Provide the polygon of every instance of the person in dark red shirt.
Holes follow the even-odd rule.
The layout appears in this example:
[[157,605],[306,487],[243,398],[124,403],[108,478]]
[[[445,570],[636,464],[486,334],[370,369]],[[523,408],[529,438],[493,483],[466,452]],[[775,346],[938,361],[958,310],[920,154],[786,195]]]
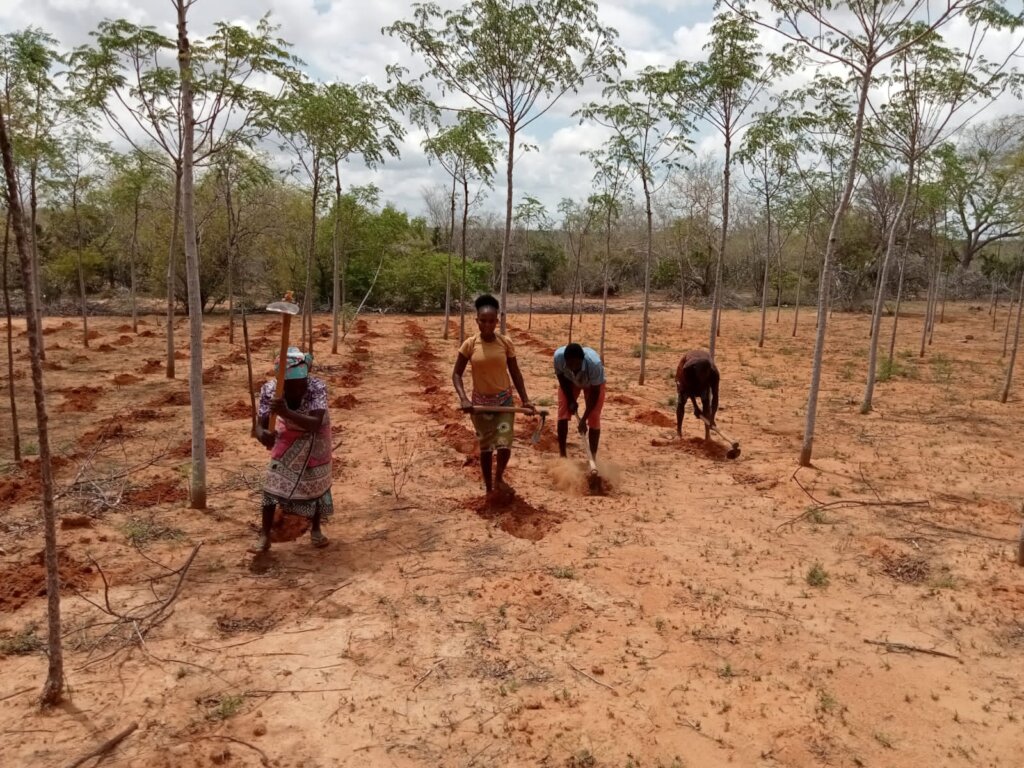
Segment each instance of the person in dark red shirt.
[[[719,405],[719,391],[720,375],[709,352],[702,350],[692,350],[683,354],[676,371],[675,378],[677,390],[676,414],[677,420],[677,435],[681,436],[681,428],[687,398],[692,402],[694,414],[699,420],[703,415],[713,426]],[[710,431],[705,423],[705,439],[709,439]],[[701,401],[701,408],[697,404],[698,396]]]

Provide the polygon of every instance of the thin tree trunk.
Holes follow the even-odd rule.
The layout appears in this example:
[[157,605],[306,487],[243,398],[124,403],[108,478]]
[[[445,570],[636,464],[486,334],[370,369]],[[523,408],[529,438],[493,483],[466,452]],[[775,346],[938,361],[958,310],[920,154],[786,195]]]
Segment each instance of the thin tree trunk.
[[506,216],[501,255],[500,282],[500,333],[505,334],[507,329],[507,289],[510,254],[511,231],[513,216],[513,170],[516,129],[514,123],[508,127],[508,157],[506,173],[507,188],[506,205]]
[[44,558],[46,578],[48,628],[48,643],[47,647],[48,673],[41,695],[41,702],[45,707],[59,704],[63,697],[63,661],[60,604],[60,585],[52,468],[48,430],[48,422],[43,375],[38,314],[37,287],[33,281],[32,262],[32,247],[26,232],[11,143],[4,114],[4,110],[0,109],[0,147],[7,186],[8,204],[25,290],[26,314],[38,437],[44,531]]
[[932,306],[935,290],[933,265],[929,262],[929,279],[924,318],[920,346],[919,357],[924,358],[927,342]]
[[313,271],[315,256],[318,219],[318,204],[321,180],[320,175],[319,156],[314,154],[313,163],[313,185],[311,207],[311,219],[309,249],[307,258],[304,305],[303,324],[301,342],[306,352],[313,354]]
[[339,317],[343,310],[341,291],[339,235],[341,212],[341,198],[340,165],[339,160],[335,157],[335,206],[332,239],[332,345],[331,350],[332,354],[338,354],[339,328]]
[[605,344],[609,280],[610,255],[611,247],[611,207],[606,208],[606,248],[602,281],[603,279],[602,303],[601,326],[599,352],[600,357],[604,362],[604,348]]
[[772,251],[771,222],[771,210],[770,197],[766,197],[767,242],[765,258],[765,268],[762,287],[760,328],[758,344],[758,348],[763,348],[764,344],[766,329],[767,293],[769,282],[769,276]]
[[[576,265],[573,280],[568,337],[569,342],[572,343],[573,326],[575,317],[577,290],[579,283],[579,277],[583,244],[583,235],[581,234],[580,240],[577,251],[574,255],[576,256]],[[573,251],[572,240],[571,235],[569,235],[570,250]]]
[[783,260],[782,253],[784,244],[780,241],[777,249],[776,249],[778,268],[776,283],[777,291],[776,290],[777,308],[775,323],[779,324],[781,320],[783,269]]
[[1022,308],[1024,308],[1024,271],[1022,271],[1020,282],[1020,286],[1018,290],[1016,327],[1012,349],[1003,390],[1000,399],[1001,403],[1006,403],[1009,395],[1019,343],[1021,330],[1021,322]]
[[6,213],[3,256],[2,281],[6,321],[6,333],[8,368],[8,385],[11,413],[11,431],[13,442],[13,459],[16,463],[21,461],[21,450],[14,379],[13,320],[10,301],[8,273],[9,247],[9,240],[11,224],[11,214],[9,208]]
[[180,161],[176,164],[175,177],[175,191],[171,233],[168,257],[167,278],[167,308],[166,331],[166,378],[175,379],[174,323],[175,319],[176,267],[175,263],[177,239],[181,208],[181,181],[183,172]]
[[443,326],[443,339],[448,341],[449,335],[450,308],[451,298],[451,287],[452,265],[454,246],[456,211],[456,177],[453,173],[450,203],[450,223],[447,252],[445,306]]
[[83,344],[84,348],[89,348],[88,317],[84,271],[82,259],[82,238],[81,223],[78,210],[77,189],[78,178],[75,179],[75,187],[72,192],[72,204],[76,235],[75,251],[81,313],[83,329]]
[[644,285],[644,304],[642,321],[641,344],[640,367],[638,383],[642,386],[645,382],[645,376],[649,319],[650,288],[653,245],[652,241],[653,235],[653,218],[651,196],[646,175],[642,173],[643,187],[645,199],[647,224],[646,239],[646,251]]
[[529,296],[528,319],[528,331],[532,329],[532,314],[534,291],[534,276],[532,270],[532,262],[529,250],[529,220],[527,220],[527,226],[524,237],[524,246],[525,256],[529,278]]
[[1000,358],[1001,360],[1005,358],[1008,349],[1009,331],[1011,324],[1011,319],[1013,315],[1013,310],[1014,302],[1012,298],[1008,309],[1007,318],[1004,334],[1003,346]]
[[992,319],[992,331],[996,330],[997,317],[998,311],[998,305],[999,297],[998,293],[994,287],[993,290],[993,296],[992,313],[991,311]]
[[231,192],[230,162],[225,169],[224,177],[225,183],[225,195],[227,219],[228,256],[227,279],[227,294],[229,318],[229,344],[233,345],[235,338],[234,289],[235,260],[237,231],[235,223]]
[[905,247],[904,253],[899,265],[899,278],[895,309],[888,353],[888,360],[891,367],[894,356],[894,352],[897,336],[897,331],[900,315],[902,292],[904,281],[905,264],[907,256],[907,247]]
[[949,271],[944,269],[941,274],[942,286],[942,293],[941,306],[939,320],[940,325],[944,323],[944,316],[948,291],[948,285]]
[[[37,227],[38,197],[38,160],[33,160],[31,165],[29,197],[30,207],[30,237],[32,265],[32,279],[37,298],[37,332],[39,337],[40,359],[46,361],[45,346],[43,333],[43,297],[41,271],[41,263],[38,248]],[[38,113],[39,108],[38,91],[37,96],[36,108]]]
[[994,275],[990,280],[991,290],[990,305],[988,309],[988,314],[991,316],[993,313],[995,303],[996,291],[996,285]]
[[858,107],[854,127],[852,145],[844,187],[839,204],[834,214],[822,263],[821,290],[823,294],[819,299],[818,314],[818,325],[812,362],[812,373],[808,396],[805,430],[799,461],[801,466],[811,466],[817,410],[827,326],[827,319],[833,258],[837,246],[839,231],[846,214],[854,188],[861,146],[867,99],[874,67],[868,66],[861,77]]
[[137,292],[136,266],[140,201],[138,194],[134,200],[133,213],[133,226],[129,252],[130,278],[130,298],[132,317],[132,323],[133,333],[138,333]]
[[884,307],[889,266],[896,247],[896,238],[898,230],[910,199],[915,170],[913,158],[908,165],[904,194],[890,226],[885,249],[881,262],[871,322],[866,385],[860,409],[860,414],[866,414],[871,411],[877,371],[878,346],[881,332],[881,320]]
[[[679,266],[680,286],[680,322],[679,327],[681,331],[684,326],[686,299],[685,266],[685,259],[689,251],[691,238],[690,231],[690,225],[688,221],[687,226],[687,234],[684,240],[684,247],[680,254]],[[610,244],[609,247],[609,256],[605,258],[610,258]]]
[[187,30],[187,0],[175,0],[178,26],[178,58],[181,77],[181,95],[183,130],[182,198],[184,243],[190,327],[190,377],[189,386],[191,410],[191,453],[190,506],[194,509],[207,509],[207,475],[203,378],[203,303],[201,294],[200,271],[195,216],[193,165],[194,133],[192,78],[190,47]]
[[801,293],[805,260],[809,249],[810,237],[806,236],[804,240],[804,246],[799,264],[798,279],[796,290],[795,311],[792,332],[791,336],[795,338],[797,333],[800,308]]
[[935,323],[940,297],[940,293],[941,267],[939,263],[940,258],[937,254],[936,259],[935,290],[933,298],[931,311],[929,316],[928,335],[928,347],[933,343]]
[[460,288],[460,332],[459,339],[460,345],[465,339],[466,307],[467,267],[467,236],[469,201],[468,194],[468,176],[463,175],[463,209],[461,238],[461,255],[462,277]]
[[713,296],[709,345],[709,352],[712,359],[714,359],[717,338],[719,334],[721,301],[721,285],[728,233],[731,173],[731,138],[726,131],[723,177],[722,224],[718,258],[716,267],[715,286]]

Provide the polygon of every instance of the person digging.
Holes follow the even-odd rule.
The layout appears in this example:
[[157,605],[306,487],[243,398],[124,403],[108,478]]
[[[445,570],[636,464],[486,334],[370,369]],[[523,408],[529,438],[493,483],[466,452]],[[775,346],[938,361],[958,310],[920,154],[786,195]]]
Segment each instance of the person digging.
[[[267,381],[261,389],[256,423],[252,435],[272,453],[263,488],[261,532],[256,543],[248,550],[255,555],[270,550],[272,529],[276,509],[280,508],[283,514],[299,516],[311,522],[311,543],[318,548],[327,546],[328,540],[321,530],[321,524],[333,516],[331,431],[326,384],[320,378],[309,376],[313,357],[292,346],[287,351],[283,391],[279,397],[275,380]],[[269,427],[272,413],[276,422],[273,431]]]
[[[677,392],[676,412],[677,436],[682,437],[681,430],[687,398],[692,402],[694,416],[700,420],[705,420],[705,440],[710,439],[710,429],[716,425],[715,419],[719,406],[719,392],[720,374],[709,352],[697,349],[684,353],[676,369],[675,377]],[[701,401],[701,406],[696,405],[699,397]]]
[[564,458],[567,454],[567,441],[570,417],[578,414],[578,399],[581,392],[584,397],[584,413],[579,418],[578,432],[582,435],[587,435],[591,456],[596,459],[600,441],[601,429],[601,415],[605,398],[606,379],[604,367],[599,354],[591,348],[574,343],[557,348],[553,356],[553,364],[558,383],[558,410],[557,433],[560,456]]

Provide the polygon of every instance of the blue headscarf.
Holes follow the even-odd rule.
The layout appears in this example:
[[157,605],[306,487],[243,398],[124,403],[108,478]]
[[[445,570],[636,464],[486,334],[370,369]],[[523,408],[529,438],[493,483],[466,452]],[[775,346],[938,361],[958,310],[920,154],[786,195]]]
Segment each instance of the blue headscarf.
[[[312,354],[304,353],[296,347],[289,347],[286,356],[286,361],[285,380],[296,380],[308,378],[313,360]],[[275,373],[279,368],[279,360],[275,367]]]

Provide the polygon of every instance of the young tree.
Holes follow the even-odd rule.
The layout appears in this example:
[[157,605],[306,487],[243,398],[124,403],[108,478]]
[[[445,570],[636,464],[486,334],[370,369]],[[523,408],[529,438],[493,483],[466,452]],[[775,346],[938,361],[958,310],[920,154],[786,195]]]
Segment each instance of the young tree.
[[1024,218],[1019,214],[1024,194],[1024,117],[1018,114],[997,118],[988,123],[968,125],[959,141],[941,146],[938,151],[941,178],[950,196],[953,229],[961,241],[957,255],[960,268],[966,270],[977,255],[990,245],[1021,236],[1024,231]]
[[1006,403],[1009,396],[1018,348],[1019,344],[1022,320],[1022,307],[1024,307],[1024,269],[1021,269],[1020,283],[1018,288],[1016,325],[1010,359],[1007,369],[1006,377],[1003,389],[1000,398],[1001,403]]
[[[419,80],[435,80],[443,94],[460,94],[466,106],[451,108],[483,112],[502,126],[506,133],[506,211],[500,267],[500,329],[504,334],[507,324],[507,291],[513,211],[513,170],[520,133],[546,113],[565,93],[574,92],[590,78],[606,78],[609,73],[617,72],[624,58],[615,41],[617,33],[599,22],[597,4],[591,0],[472,0],[457,10],[444,10],[434,3],[414,4],[413,21],[397,21],[382,31],[400,39],[425,60],[427,70]],[[390,74],[401,78],[405,73],[391,67]]]
[[8,390],[11,413],[11,427],[13,459],[16,463],[20,463],[22,457],[15,391],[15,370],[13,340],[13,323],[8,276],[9,246],[10,242],[11,218],[10,209],[6,209],[3,248],[2,285],[6,323],[6,339],[8,370]]
[[38,329],[37,296],[32,270],[32,249],[26,229],[10,133],[7,126],[7,105],[0,105],[0,154],[4,170],[7,206],[19,259],[26,304],[26,316],[37,427],[40,474],[42,482],[42,499],[48,623],[48,672],[41,696],[43,706],[52,706],[60,703],[63,697],[64,680],[60,604],[60,585],[52,466],[48,430],[48,418],[41,355],[41,334]]
[[703,47],[708,53],[707,60],[695,63],[679,62],[672,68],[670,76],[674,83],[670,90],[674,97],[677,109],[690,113],[695,119],[707,122],[722,136],[724,149],[722,188],[722,221],[716,268],[710,327],[709,350],[713,358],[718,332],[722,298],[722,273],[729,233],[731,178],[734,142],[743,126],[746,113],[760,99],[776,70],[782,68],[782,61],[771,58],[763,63],[762,48],[758,41],[758,31],[752,19],[737,13],[723,13],[716,16],[711,27],[711,41]]
[[589,205],[594,208],[598,217],[603,220],[605,248],[602,266],[602,309],[599,354],[603,361],[607,319],[607,310],[611,261],[611,246],[614,226],[621,214],[625,195],[626,178],[622,167],[614,163],[609,164],[603,163],[600,153],[588,152],[587,155],[595,165],[595,173],[593,183],[596,192],[589,198]]
[[570,256],[574,258],[575,266],[573,273],[573,278],[568,337],[571,343],[575,316],[577,292],[579,288],[582,257],[587,236],[597,214],[597,210],[589,199],[584,205],[565,197],[559,204],[558,209],[563,215],[563,228],[565,232],[569,248]]
[[[985,34],[974,34],[966,51],[948,48],[936,32],[917,39],[916,44],[897,53],[892,60],[892,69],[886,80],[889,87],[888,102],[878,109],[873,109],[875,118],[870,137],[885,149],[896,154],[904,166],[903,193],[888,230],[884,254],[881,261],[872,317],[866,385],[860,411],[864,415],[871,410],[876,377],[878,346],[890,263],[896,247],[896,237],[911,199],[911,194],[920,163],[952,132],[959,128],[959,115],[966,109],[989,103],[1008,87],[1017,85],[1018,77],[1007,77],[1005,69],[1010,57],[998,62],[991,62],[980,54],[979,48]],[[914,37],[917,31],[911,27],[903,34]],[[988,19],[975,24],[988,26]]]
[[139,228],[146,193],[156,184],[159,175],[157,166],[143,153],[134,150],[124,154],[114,154],[111,159],[114,175],[110,191],[112,200],[119,208],[128,208],[132,214],[128,247],[130,300],[133,332],[138,334],[137,289],[137,267],[139,240]]
[[776,237],[773,242],[773,204],[778,205],[779,198],[783,196],[792,183],[791,175],[797,149],[795,144],[789,141],[783,125],[784,120],[777,110],[761,114],[745,133],[737,159],[749,168],[748,181],[764,205],[766,234],[764,272],[761,293],[761,314],[758,347],[764,347],[769,277],[773,256],[778,255],[780,266],[778,279],[781,287],[781,255],[782,247],[776,223]]
[[[465,337],[465,299],[467,262],[466,239],[470,202],[469,193],[469,182],[478,180],[486,186],[491,186],[495,169],[495,159],[500,146],[492,136],[492,120],[482,113],[472,112],[459,113],[457,122],[424,141],[423,146],[429,157],[435,158],[452,179],[450,241],[454,240],[455,222],[455,190],[457,184],[461,186],[463,205],[461,246],[462,270],[459,299],[460,307],[460,343]],[[453,243],[449,242],[446,272],[445,312],[443,337],[447,340],[450,313]]]
[[641,335],[640,369],[638,383],[644,385],[645,377],[653,247],[653,196],[663,186],[671,171],[679,166],[681,154],[690,150],[689,139],[690,124],[682,111],[673,105],[666,92],[672,78],[661,71],[647,67],[635,80],[623,80],[606,88],[603,93],[604,101],[590,103],[576,113],[608,129],[611,135],[605,148],[598,157],[601,164],[618,168],[634,178],[639,178],[643,192],[646,218],[644,285],[644,304]]
[[[120,138],[173,175],[175,193],[167,264],[167,378],[175,378],[174,328],[176,265],[182,194],[184,122],[179,63],[171,60],[179,55],[177,43],[152,27],[136,25],[123,20],[101,22],[93,33],[94,44],[78,47],[71,56],[70,84],[77,99],[88,108],[97,110]],[[264,16],[253,31],[219,21],[211,35],[189,45],[194,118],[194,166],[203,166],[228,147],[249,144],[264,134],[265,118],[272,96],[253,82],[262,78],[271,83],[292,82],[296,77],[294,65],[299,61],[287,53],[288,43],[274,36],[275,29]],[[176,13],[182,0],[173,0]],[[185,4],[186,11],[195,0]]]
[[849,80],[845,87],[855,89],[857,104],[850,136],[850,148],[845,176],[838,204],[835,209],[822,263],[821,292],[818,309],[818,321],[808,398],[804,439],[799,459],[801,465],[809,466],[811,462],[827,322],[829,287],[840,228],[846,216],[857,177],[869,94],[877,82],[880,68],[888,61],[910,49],[965,14],[973,17],[984,16],[988,21],[1008,20],[1005,10],[991,7],[989,0],[951,0],[931,14],[927,0],[882,0],[867,6],[858,2],[823,0],[769,0],[776,17],[769,23],[763,22],[749,9],[745,0],[724,0],[727,4],[753,22],[775,31],[787,40],[787,54],[793,59],[798,57],[809,66],[837,66],[847,73]]
[[529,237],[531,229],[535,227],[543,228],[548,225],[546,209],[540,201],[531,195],[524,195],[523,200],[515,207],[515,221],[525,223],[524,236],[524,253],[529,281],[528,330],[532,329],[532,323],[533,303],[535,287],[535,276],[533,272],[533,263],[529,249]]

